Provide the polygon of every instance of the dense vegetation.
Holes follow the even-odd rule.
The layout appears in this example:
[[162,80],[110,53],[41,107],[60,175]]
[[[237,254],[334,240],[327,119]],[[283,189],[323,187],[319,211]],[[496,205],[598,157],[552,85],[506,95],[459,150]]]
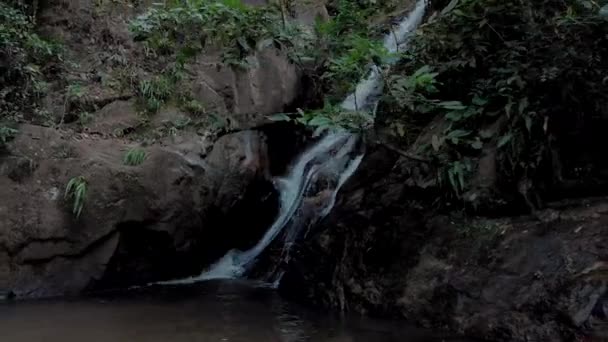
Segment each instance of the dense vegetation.
[[561,144],[575,143],[568,137],[584,134],[585,128],[603,120],[608,103],[606,61],[608,57],[608,22],[599,16],[599,5],[591,1],[454,0],[438,15],[422,26],[411,45],[409,56],[387,82],[389,89],[384,117],[403,145],[410,145],[427,124],[440,117],[445,128],[432,135],[431,141],[418,152],[427,156],[439,166],[441,180],[459,196],[468,190],[477,159],[484,148],[497,149],[497,154],[500,186],[511,192],[516,191],[517,183],[525,180],[551,182],[561,177],[554,152]]
[[224,62],[229,65],[246,67],[244,58],[254,52],[259,42],[265,39],[273,39],[280,43],[283,37],[283,28],[280,11],[274,6],[264,7],[255,7],[247,6],[239,1],[227,0],[215,2],[200,0],[195,1],[169,1],[164,4],[152,8],[131,23],[131,28],[136,40],[144,40],[149,54],[158,55],[170,55],[174,57],[177,64],[183,64],[193,57],[203,52],[212,52],[221,51]]
[[26,15],[24,11],[5,2],[0,2],[0,146],[10,138],[16,131],[10,127],[16,122],[24,118],[29,119],[38,114],[37,101],[46,91],[48,86],[47,77],[55,72],[61,59],[59,45],[42,38],[35,33],[32,18]]
[[230,67],[244,69],[248,67],[246,58],[255,52],[263,42],[289,47],[290,28],[282,18],[282,13],[277,6],[254,7],[245,5],[239,1],[228,0],[220,1],[193,0],[189,1],[170,1],[154,6],[131,22],[130,28],[135,40],[143,42],[147,61],[152,62],[148,67],[152,74],[149,78],[140,80],[136,90],[146,111],[153,113],[159,110],[166,101],[175,99],[181,107],[190,112],[201,112],[203,104],[196,103],[185,90],[178,94],[175,90],[175,85],[181,83],[185,75],[184,69],[186,64],[193,61],[200,54],[220,54],[223,64]]
[[312,84],[311,100],[306,111],[301,110],[289,116],[279,114],[273,118],[279,120],[292,120],[318,130],[331,129],[335,128],[353,130],[368,129],[373,121],[370,113],[363,111],[352,112],[341,109],[340,104],[345,97],[354,90],[358,82],[368,74],[373,65],[381,66],[393,58],[382,45],[382,26],[374,24],[378,20],[387,20],[388,13],[398,7],[396,2],[388,1],[374,2],[346,0],[338,0],[329,3],[329,9],[333,16],[327,21],[317,21],[312,34],[298,36],[296,40],[295,61],[301,65]]

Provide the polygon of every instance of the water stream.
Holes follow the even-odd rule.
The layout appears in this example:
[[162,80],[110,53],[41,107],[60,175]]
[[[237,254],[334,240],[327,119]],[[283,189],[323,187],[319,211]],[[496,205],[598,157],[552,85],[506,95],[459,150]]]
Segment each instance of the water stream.
[[174,341],[213,342],[439,342],[448,340],[446,336],[408,326],[401,322],[379,321],[368,318],[351,316],[347,319],[308,309],[283,299],[272,289],[258,287],[236,280],[226,281],[211,281],[193,285],[149,287],[123,293],[115,293],[89,298],[32,301],[0,304],[0,335],[2,341],[17,342],[59,341],[66,342],[131,342],[135,341],[156,342]]
[[[346,132],[328,132],[295,159],[287,175],[273,180],[280,197],[279,212],[274,222],[255,246],[246,251],[234,250],[230,251],[198,276],[164,282],[160,284],[185,284],[214,279],[233,279],[245,276],[260,255],[278,236],[282,236],[283,252],[282,259],[288,258],[290,246],[302,235],[304,228],[309,227],[329,213],[334,205],[337,194],[342,186],[355,171],[362,159],[363,155],[358,135]],[[375,65],[370,68],[368,76],[358,83],[354,91],[340,105],[346,110],[374,112],[382,92],[383,82],[380,67]],[[411,12],[389,31],[383,41],[384,47],[390,54],[405,50],[409,38],[422,21],[428,0],[418,0]],[[281,276],[280,271],[269,279],[277,283]]]
[[[376,107],[383,90],[383,86],[382,71],[380,67],[375,65],[371,67],[367,77],[358,83],[355,89],[341,104],[342,108],[354,111],[362,111],[375,112]],[[428,0],[418,0],[415,5],[412,11],[395,26],[390,31],[383,39],[383,45],[389,54],[394,54],[406,51],[409,40],[412,34],[422,22],[428,2]],[[399,59],[392,59],[395,62]],[[386,68],[384,72],[388,71]]]
[[293,228],[298,226],[294,219],[294,214],[303,208],[305,195],[320,182],[325,182],[324,191],[318,195],[324,197],[312,204],[308,202],[308,209],[303,209],[318,218],[322,218],[331,210],[338,190],[356,169],[362,158],[361,153],[357,151],[358,136],[345,132],[337,132],[325,135],[299,156],[285,177],[278,177],[273,180],[280,197],[279,213],[274,222],[256,245],[247,251],[232,250],[199,276],[172,281],[163,282],[160,284],[181,284],[221,278],[237,278],[243,276],[257,258],[280,233],[284,233],[285,227],[292,227],[285,235],[288,242],[292,242],[298,236],[298,231]]

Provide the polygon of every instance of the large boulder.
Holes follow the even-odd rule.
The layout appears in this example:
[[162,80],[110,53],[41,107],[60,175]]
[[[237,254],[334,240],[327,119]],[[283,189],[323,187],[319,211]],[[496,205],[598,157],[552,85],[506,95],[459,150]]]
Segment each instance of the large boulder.
[[259,50],[247,58],[248,68],[232,68],[221,63],[219,55],[209,55],[199,57],[196,62],[188,66],[189,73],[194,76],[190,79],[193,97],[201,103],[206,104],[209,110],[228,115],[231,121],[239,127],[248,128],[258,125],[267,120],[266,115],[281,112],[299,98],[301,85],[301,74],[295,64],[291,62],[286,53],[271,46],[264,47],[262,43]]
[[[220,139],[208,159],[194,159],[180,152],[178,146],[144,148],[147,157],[140,166],[127,166],[123,161],[126,151],[134,146],[123,140],[97,138],[86,134],[75,134],[44,127],[22,125],[19,134],[0,159],[0,292],[11,292],[20,297],[34,297],[78,293],[84,290],[132,285],[196,274],[226,250],[218,250],[214,236],[220,231],[228,231],[235,227],[218,225],[224,216],[243,215],[238,206],[251,187],[264,188],[268,183],[268,168],[265,143],[261,133],[247,131],[231,134]],[[86,180],[87,188],[83,209],[79,218],[72,213],[72,199],[63,197],[69,179],[80,176]],[[250,244],[260,237],[250,233]],[[272,215],[271,202],[267,202],[268,215]],[[237,235],[236,230],[225,234]]]

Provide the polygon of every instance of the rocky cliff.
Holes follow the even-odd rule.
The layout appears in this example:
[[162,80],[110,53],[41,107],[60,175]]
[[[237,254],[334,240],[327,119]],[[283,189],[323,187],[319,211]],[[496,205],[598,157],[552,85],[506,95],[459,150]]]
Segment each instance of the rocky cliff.
[[[283,110],[298,100],[301,93],[301,75],[284,50],[271,46],[258,46],[245,58],[248,68],[237,68],[224,63],[218,48],[194,57],[185,64],[179,82],[164,90],[169,96],[159,95],[156,83],[174,61],[154,55],[129,32],[129,23],[152,7],[150,2],[49,0],[29,3],[37,24],[29,30],[24,16],[22,26],[17,27],[28,39],[18,51],[19,37],[0,54],[0,67],[7,76],[0,79],[8,91],[2,94],[0,127],[11,135],[2,136],[0,158],[0,292],[19,297],[38,297],[81,293],[85,291],[128,286],[196,274],[232,247],[250,247],[262,234],[277,210],[265,133],[246,129],[268,122],[266,116]],[[27,61],[30,44],[51,48],[40,37],[59,44],[61,53],[53,61],[30,58],[40,72],[32,80],[45,89],[28,94],[29,83],[18,84],[16,80],[23,76],[22,65],[11,63]],[[85,187],[82,210],[77,216],[73,208],[75,199],[66,188],[71,179],[81,180]],[[26,104],[6,96],[22,84]],[[294,153],[285,139],[277,154]],[[3,3],[2,14],[17,15]],[[141,160],[129,162],[129,153],[139,154]],[[153,111],[149,110],[149,100],[160,101]],[[305,5],[308,17],[317,10]],[[251,217],[245,232],[239,230]]]
[[[204,266],[220,256],[235,243],[251,245],[264,230],[266,222],[273,217],[276,203],[273,199],[273,189],[268,179],[269,169],[266,146],[263,135],[259,132],[245,131],[224,136],[217,142],[208,157],[202,160],[193,153],[198,145],[191,143],[181,149],[177,146],[152,146],[145,148],[146,158],[139,166],[124,165],[124,155],[130,146],[128,142],[60,131],[43,127],[21,125],[18,137],[9,145],[0,167],[0,183],[3,189],[0,202],[0,243],[2,250],[1,288],[20,297],[33,297],[79,293],[86,290],[120,287],[182,277],[200,272]],[[76,174],[86,179],[86,196],[81,214],[76,218],[72,212],[72,199],[65,197],[65,185]],[[229,217],[240,214],[245,221],[254,211],[260,223],[249,224],[249,234],[240,234],[240,239],[230,240],[242,223]],[[260,201],[257,196],[266,196],[266,202]]]
[[381,316],[399,316],[427,327],[442,328],[491,340],[520,341],[536,340],[541,341],[573,340],[578,333],[605,336],[606,328],[605,318],[607,302],[606,281],[608,235],[606,225],[606,198],[579,199],[549,204],[549,208],[532,215],[498,219],[457,215],[439,215],[428,210],[430,203],[421,200],[427,191],[403,165],[412,165],[412,161],[384,148],[380,148],[367,155],[349,187],[344,190],[336,207],[310,240],[299,246],[281,285],[283,293],[294,298],[341,310]]

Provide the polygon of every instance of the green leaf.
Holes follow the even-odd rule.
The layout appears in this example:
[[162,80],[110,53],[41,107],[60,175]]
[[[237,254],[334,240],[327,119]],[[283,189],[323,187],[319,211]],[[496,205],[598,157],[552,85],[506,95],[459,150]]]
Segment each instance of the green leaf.
[[461,191],[462,190],[464,190],[465,185],[464,174],[464,170],[462,169],[461,168],[457,174],[458,175],[458,179]]
[[429,73],[431,71],[431,67],[428,65],[424,65],[415,71],[413,75],[415,78],[421,75]]
[[525,116],[524,118],[525,122],[525,125],[528,132],[531,133],[532,125],[532,120],[529,116]]
[[445,117],[446,119],[457,122],[458,121],[460,121],[463,117],[463,113],[459,111],[452,111],[445,115]]
[[460,129],[450,131],[447,135],[446,138],[451,139],[465,137],[472,133],[471,132],[471,131],[462,130]]
[[277,122],[286,121],[291,121],[291,119],[287,114],[283,113],[277,113],[279,114],[275,114],[268,117],[269,119],[269,120]]
[[331,125],[332,121],[328,118],[323,116],[316,116],[306,123],[311,126],[327,126]]
[[519,101],[518,110],[519,114],[523,114],[525,110],[528,106],[528,99],[526,96]]
[[442,15],[444,15],[449,12],[453,10],[457,5],[459,1],[460,0],[452,0],[441,12]]
[[498,140],[497,147],[500,148],[506,144],[512,139],[512,134],[510,133],[508,133],[504,135]]
[[438,136],[437,135],[433,135],[431,139],[431,144],[435,152],[438,152],[442,144]]
[[491,138],[493,136],[493,132],[490,130],[481,130],[479,133],[481,138],[486,139]]
[[463,116],[465,119],[476,115],[482,111],[476,109],[473,107],[469,107],[464,111]]
[[511,115],[511,110],[514,103],[513,103],[510,98],[509,101],[505,106],[505,111],[508,117],[512,116]]
[[482,98],[476,95],[476,96],[473,97],[472,102],[474,105],[479,106],[485,106],[488,102],[488,100],[484,98]]
[[478,150],[483,148],[483,143],[479,139],[471,143],[471,147]]
[[451,185],[455,192],[459,193],[459,187],[456,180],[454,171],[453,170],[449,170],[448,175],[449,181]]
[[438,106],[440,106],[446,109],[453,110],[463,110],[467,108],[465,105],[464,105],[459,101],[446,101],[438,103]]

